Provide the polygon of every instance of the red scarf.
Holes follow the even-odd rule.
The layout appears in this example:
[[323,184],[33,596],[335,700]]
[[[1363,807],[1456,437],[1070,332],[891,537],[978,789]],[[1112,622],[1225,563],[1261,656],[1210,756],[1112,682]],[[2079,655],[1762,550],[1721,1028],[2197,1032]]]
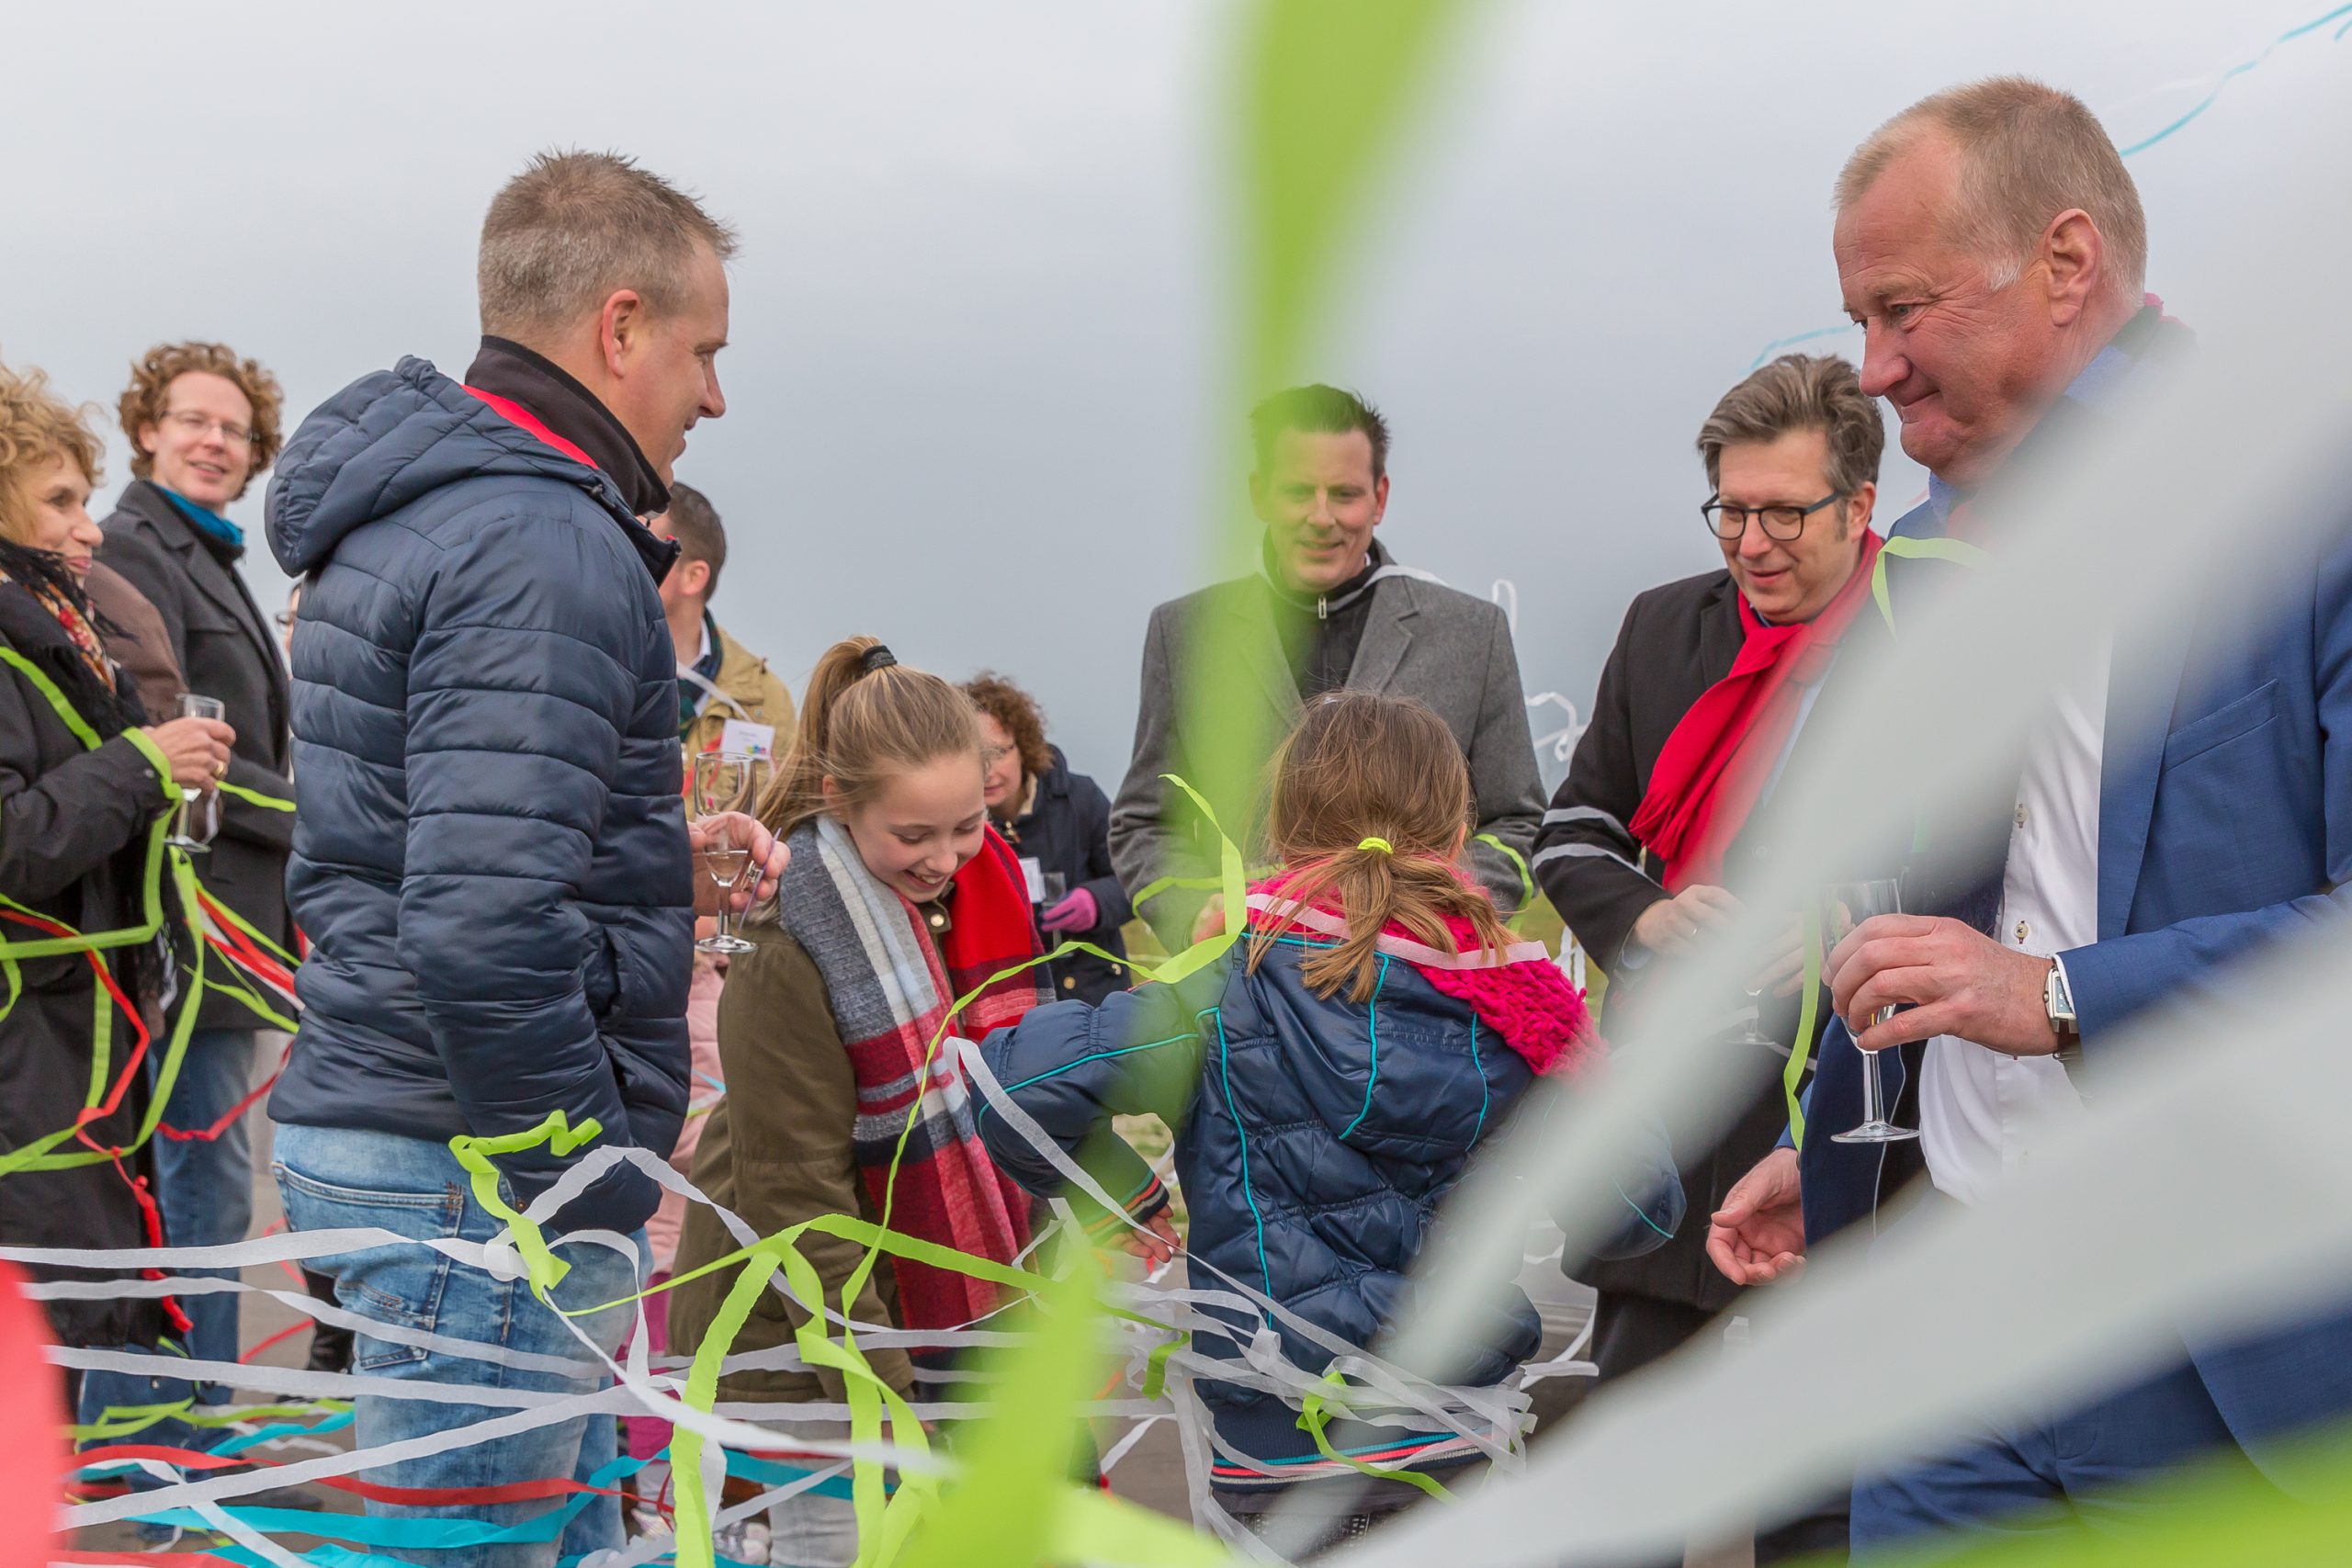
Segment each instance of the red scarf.
[[1805,688],[1821,678],[1845,629],[1868,598],[1872,566],[1882,541],[1866,528],[1860,559],[1849,581],[1823,611],[1809,622],[1782,626],[1763,623],[1742,594],[1737,602],[1746,638],[1730,671],[1702,694],[1671,732],[1654,767],[1649,787],[1629,828],[1634,837],[1665,863],[1665,886],[1674,893],[1695,884],[1721,884],[1724,854],[1755,807],[1793,728]]

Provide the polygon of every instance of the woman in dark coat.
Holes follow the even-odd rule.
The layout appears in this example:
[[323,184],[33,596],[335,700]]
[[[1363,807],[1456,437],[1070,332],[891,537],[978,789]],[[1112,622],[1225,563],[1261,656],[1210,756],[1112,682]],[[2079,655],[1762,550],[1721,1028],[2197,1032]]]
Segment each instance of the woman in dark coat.
[[[74,413],[48,394],[38,372],[22,378],[0,367],[0,938],[14,953],[16,969],[0,1045],[0,1160],[30,1159],[0,1174],[0,1241],[11,1246],[116,1249],[153,1244],[138,1188],[145,1150],[108,1156],[134,1145],[147,1103],[146,1077],[133,1063],[140,1029],[160,1030],[167,976],[188,959],[176,900],[164,888],[157,933],[96,953],[129,1008],[112,1007],[101,1100],[112,1106],[72,1136],[76,1119],[91,1102],[98,970],[85,951],[28,955],[25,947],[71,932],[93,935],[148,925],[145,876],[154,825],[176,802],[178,785],[208,784],[227,768],[232,732],[217,720],[179,719],[146,728],[134,684],[106,654],[99,621],[82,585],[101,535],[85,510],[99,448]],[[152,1343],[163,1328],[164,1306],[153,1299],[46,1302],[53,1332],[69,1346]],[[36,1279],[72,1277],[76,1271],[35,1268]]]
[[1032,876],[1030,893],[1040,940],[1048,952],[1065,939],[1087,942],[1116,956],[1116,962],[1077,953],[1048,966],[1056,999],[1081,998],[1093,1006],[1131,985],[1121,929],[1135,916],[1132,902],[1114,871],[1107,840],[1109,801],[1093,779],[1071,772],[1061,750],[1046,742],[1041,712],[1028,693],[1001,677],[985,671],[964,687],[978,709],[987,761],[986,802],[991,818]]

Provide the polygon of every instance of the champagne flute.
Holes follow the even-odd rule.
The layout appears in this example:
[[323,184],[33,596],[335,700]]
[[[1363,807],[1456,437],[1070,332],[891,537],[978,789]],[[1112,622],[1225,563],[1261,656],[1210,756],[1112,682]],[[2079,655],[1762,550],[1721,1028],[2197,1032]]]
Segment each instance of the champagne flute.
[[[721,895],[715,918],[716,933],[696,942],[697,950],[717,953],[738,953],[752,951],[752,944],[728,931],[733,888],[750,870],[751,848],[732,828],[721,826],[711,829],[700,858]],[[748,753],[714,751],[699,754],[693,760],[693,798],[698,818],[749,809],[758,773],[757,761]]]
[[[1900,912],[1899,884],[1892,878],[1833,884],[1825,891],[1826,944],[1832,946],[1862,922],[1873,917]],[[1863,1052],[1863,1122],[1852,1129],[1833,1135],[1833,1141],[1843,1144],[1881,1144],[1917,1139],[1920,1134],[1917,1130],[1897,1125],[1888,1119],[1878,1052]],[[1871,1021],[1872,1025],[1891,1020],[1897,1009],[1890,1004],[1878,1010]]]
[[[176,829],[164,842],[189,854],[209,853],[209,845],[218,828],[218,807],[198,812],[196,808],[208,791],[199,786],[182,784],[179,791],[181,801]],[[225,705],[220,699],[185,692],[178,699],[177,716],[225,721]]]

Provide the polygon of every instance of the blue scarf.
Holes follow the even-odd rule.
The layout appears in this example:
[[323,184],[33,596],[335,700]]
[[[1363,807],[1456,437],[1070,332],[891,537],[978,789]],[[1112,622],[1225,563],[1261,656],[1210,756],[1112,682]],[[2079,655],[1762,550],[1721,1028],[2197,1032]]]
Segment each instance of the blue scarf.
[[244,547],[244,536],[241,527],[227,518],[196,503],[167,488],[158,485],[159,489],[181,513],[201,533],[237,552],[242,552]]

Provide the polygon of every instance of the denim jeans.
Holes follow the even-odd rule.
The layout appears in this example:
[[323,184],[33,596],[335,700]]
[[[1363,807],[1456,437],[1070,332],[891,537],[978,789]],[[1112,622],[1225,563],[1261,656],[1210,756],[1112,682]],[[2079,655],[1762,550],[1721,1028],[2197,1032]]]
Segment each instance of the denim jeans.
[[[248,1118],[240,1117],[213,1140],[181,1141],[158,1134],[153,1142],[157,1195],[169,1246],[210,1246],[244,1240],[252,1217],[254,1172]],[[194,1029],[162,1118],[164,1125],[182,1131],[205,1131],[229,1112],[252,1089],[260,1032],[241,1029]],[[107,1408],[125,1409],[194,1399],[204,1404],[226,1404],[230,1394],[226,1385],[92,1371],[83,1378],[82,1420],[94,1423]],[[182,1298],[181,1304],[192,1322],[185,1346],[194,1359],[234,1362],[240,1352],[239,1295],[217,1294]],[[173,1418],[123,1440],[202,1449],[222,1433]],[[191,1270],[187,1273],[234,1275],[234,1270]]]
[[[380,1133],[282,1124],[277,1129],[274,1170],[289,1224],[298,1232],[370,1225],[407,1236],[488,1240],[501,1224],[472,1199],[469,1178],[445,1144]],[[385,1246],[312,1260],[312,1266],[334,1278],[341,1304],[371,1318],[526,1352],[590,1361],[589,1351],[521,1280],[501,1280],[424,1247]],[[619,1498],[573,1496],[496,1505],[431,1506],[367,1503],[371,1517],[480,1520],[542,1538],[413,1550],[394,1546],[373,1550],[445,1568],[548,1568],[559,1559],[623,1545]],[[617,1457],[617,1420],[603,1414],[540,1427],[509,1438],[370,1469],[369,1481],[404,1488],[472,1487],[550,1478],[585,1481]],[[465,1359],[390,1342],[359,1333],[351,1371],[366,1377],[560,1393],[588,1393],[610,1381],[601,1370],[577,1378]],[[357,1400],[356,1444],[365,1449],[509,1416],[512,1409],[364,1396]],[[557,1250],[573,1267],[554,1292],[560,1303],[576,1308],[626,1297],[638,1289],[645,1252],[641,1232],[635,1263],[605,1247],[582,1244]],[[634,1315],[619,1308],[576,1321],[603,1349],[616,1351]],[[575,1509],[559,1529],[548,1515]]]

